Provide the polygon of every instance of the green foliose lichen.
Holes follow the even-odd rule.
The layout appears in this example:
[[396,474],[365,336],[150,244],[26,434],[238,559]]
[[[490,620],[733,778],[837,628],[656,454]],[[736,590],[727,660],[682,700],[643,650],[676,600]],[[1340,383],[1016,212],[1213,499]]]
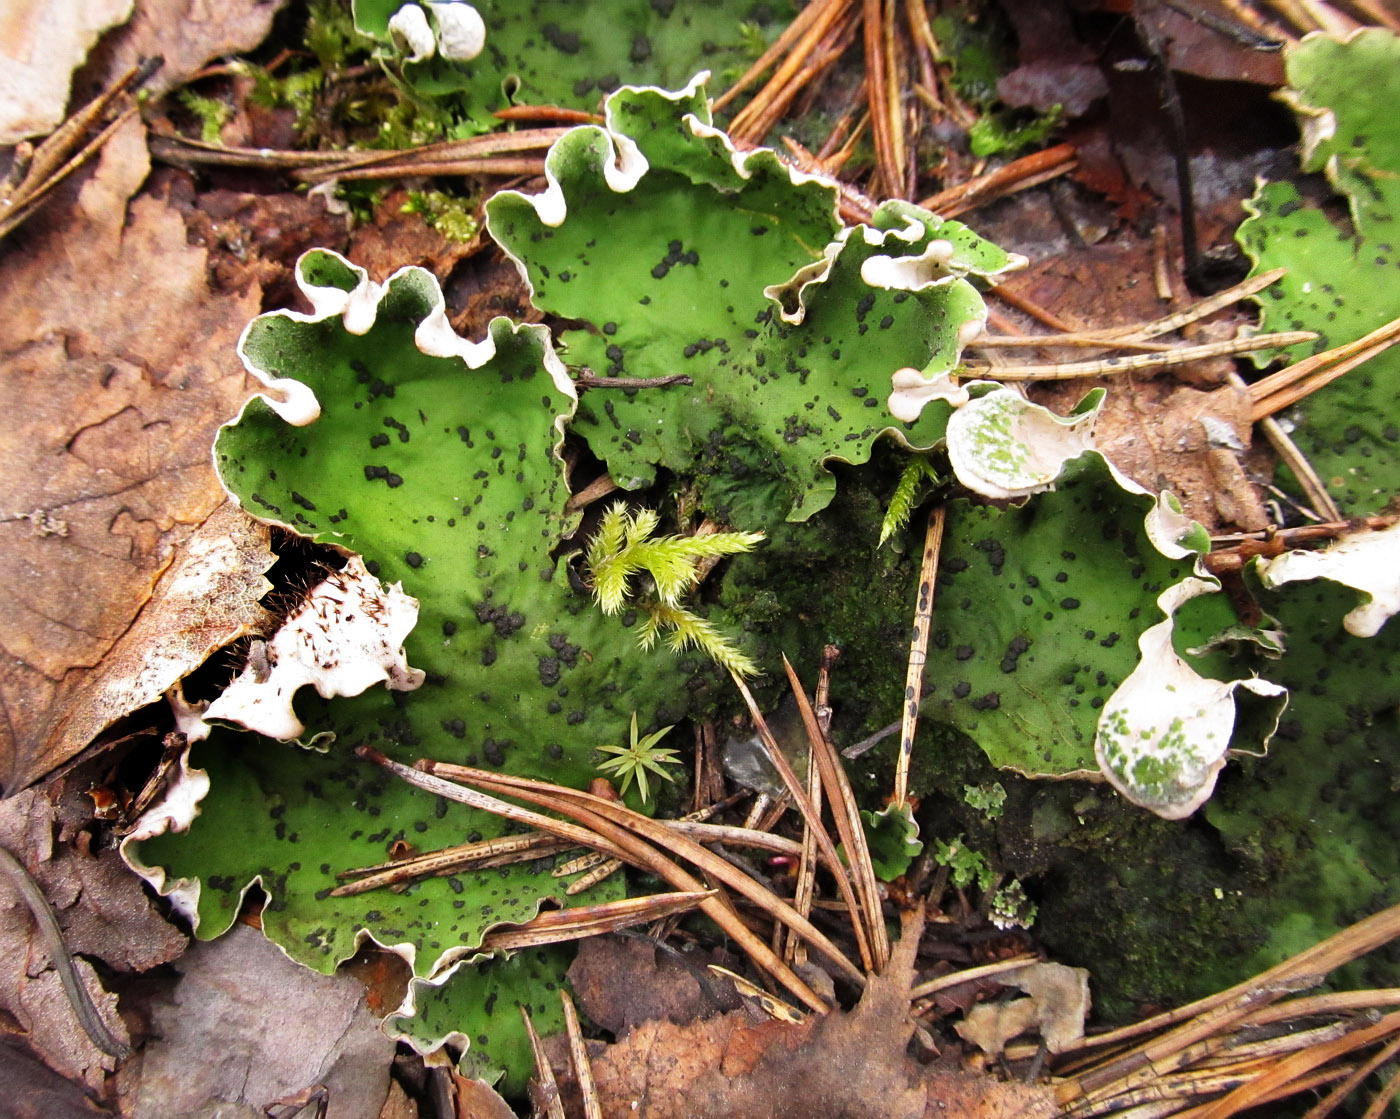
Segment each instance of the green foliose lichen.
[[[1323,172],[1349,205],[1350,229],[1304,201],[1291,183],[1263,183],[1246,206],[1252,216],[1238,230],[1238,239],[1255,264],[1255,273],[1283,266],[1285,276],[1258,296],[1263,330],[1303,329],[1318,332],[1318,339],[1286,351],[1293,360],[1356,340],[1400,315],[1400,245],[1393,228],[1400,213],[1400,128],[1394,118],[1393,77],[1400,64],[1400,37],[1379,28],[1365,28],[1341,41],[1315,32],[1287,53],[1288,101],[1298,114],[1304,137],[1302,169]],[[1351,515],[1379,510],[1400,487],[1400,422],[1394,386],[1400,375],[1400,350],[1391,349],[1308,396],[1286,416],[1297,442],[1340,507]],[[1274,360],[1279,354],[1267,352],[1255,356],[1260,363]]]
[[381,44],[381,55],[419,99],[433,99],[457,117],[457,131],[487,131],[500,125],[493,112],[516,104],[549,105],[589,111],[626,81],[676,88],[702,67],[714,71],[723,83],[736,79],[782,30],[795,13],[791,0],[685,0],[597,0],[585,5],[572,0],[536,0],[528,5],[501,0],[478,0],[474,5],[484,29],[484,48],[473,58],[451,58],[434,48],[432,56],[414,61],[405,44],[391,33],[390,21],[405,7],[420,7],[430,31],[440,18],[439,6],[406,0],[355,0],[354,13],[357,30]]

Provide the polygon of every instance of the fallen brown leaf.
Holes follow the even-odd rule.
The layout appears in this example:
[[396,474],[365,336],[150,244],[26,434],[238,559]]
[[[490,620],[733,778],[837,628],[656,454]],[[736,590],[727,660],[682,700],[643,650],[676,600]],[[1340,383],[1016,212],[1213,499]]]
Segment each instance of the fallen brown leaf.
[[[403,211],[410,198],[406,190],[392,190],[376,206],[373,220],[359,225],[351,235],[348,256],[372,275],[386,276],[403,267],[417,265],[431,271],[444,283],[459,262],[476,251],[472,243],[450,241],[430,225],[421,214]],[[519,285],[517,273],[514,282]]]
[[104,88],[118,75],[143,59],[160,55],[165,62],[148,87],[154,96],[182,85],[213,59],[252,50],[268,35],[274,17],[287,0],[137,0],[129,22],[103,39],[75,80],[76,88]]
[[320,1084],[326,1087],[330,1104],[327,1119],[378,1119],[386,1101],[395,1043],[381,1032],[364,1005],[364,990],[357,980],[344,974],[324,976],[294,963],[256,930],[239,924],[216,941],[195,944],[176,965],[180,975],[169,1000],[153,1004],[153,1037],[117,1077],[124,1113],[130,1119],[164,1119],[176,1115],[218,1114],[217,1105],[243,1104],[258,1110]]
[[[49,799],[38,790],[29,790],[0,803],[0,842],[30,870],[56,913],[68,951],[101,961],[116,972],[144,971],[177,957],[184,949],[186,939],[154,910],[140,885],[113,850],[94,856],[54,842],[59,819]],[[79,1027],[28,910],[8,880],[0,883],[0,1007],[16,1019],[32,1049],[57,1072],[96,1087],[114,1062],[98,1050]],[[116,1014],[116,998],[104,990],[90,962],[77,959],[78,973],[111,1030],[123,1036],[126,1030]]]
[[1082,380],[1038,387],[1035,398],[1057,410],[1071,408],[1091,387],[1102,386],[1109,390],[1095,430],[1095,445],[1123,472],[1153,493],[1168,488],[1179,497],[1186,514],[1213,531],[1229,528],[1255,532],[1266,527],[1270,519],[1240,460],[1252,441],[1249,394],[1227,384],[1209,391],[1177,384],[1170,375],[1149,379]]
[[677,1119],[697,1115],[722,1115],[729,1119],[764,1119],[784,1115],[833,1115],[879,1119],[974,1119],[1050,1117],[1056,1113],[1053,1095],[1043,1087],[1002,1083],[990,1077],[944,1065],[924,1068],[905,1053],[914,1026],[907,1012],[921,921],[908,920],[884,975],[870,979],[860,1003],[849,1013],[837,1011],[797,1023],[755,1020],[744,1010],[682,1026],[666,1022],[648,1022],[592,1059],[605,1116],[644,1119]]
[[127,20],[132,8],[132,0],[10,0],[0,12],[0,148],[13,145],[25,138],[48,134],[61,123],[69,100],[71,76],[104,31]]
[[131,198],[150,170],[143,128],[135,119],[111,138],[90,178],[63,188],[49,206],[14,236],[0,264],[0,394],[12,404],[11,420],[0,434],[0,544],[11,585],[21,590],[0,618],[0,697],[5,713],[0,728],[0,786],[11,792],[38,779],[86,744],[66,731],[68,708],[88,677],[130,627],[179,547],[224,499],[209,458],[213,434],[220,422],[235,414],[248,389],[234,349],[241,328],[261,309],[258,285],[211,299],[206,277],[208,252],[188,244],[184,220],[154,196]]
[[[742,1004],[728,983],[715,977],[708,986],[723,1005],[716,1006],[702,989],[694,973],[647,942],[633,938],[612,936],[583,939],[567,977],[582,1010],[592,1022],[618,1036],[651,1020],[666,1020],[680,1025],[722,1010],[733,1010]],[[694,953],[696,970],[714,961],[703,953]]]
[[91,1119],[111,1114],[99,1108],[86,1096],[81,1087],[48,1068],[14,1038],[0,1039],[0,1084],[4,1084],[6,1115],[11,1119]]

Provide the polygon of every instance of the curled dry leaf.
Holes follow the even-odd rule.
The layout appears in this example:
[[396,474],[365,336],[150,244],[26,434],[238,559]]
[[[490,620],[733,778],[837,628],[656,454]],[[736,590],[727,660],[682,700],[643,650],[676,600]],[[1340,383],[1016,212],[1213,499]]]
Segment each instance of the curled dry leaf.
[[1058,1054],[1083,1037],[1085,1020],[1090,1008],[1088,970],[1055,963],[1041,962],[998,975],[996,982],[1025,991],[1030,997],[1008,1001],[977,1004],[955,1028],[959,1035],[992,1056],[999,1055],[1010,1039],[1037,1029],[1050,1052]]
[[0,147],[11,146],[24,139],[50,133],[63,119],[69,96],[72,71],[81,64],[102,32],[125,21],[132,11],[132,0],[21,0],[6,5],[5,19],[0,28]]
[[218,4],[202,0],[136,0],[130,20],[118,31],[104,39],[78,77],[79,84],[104,85],[142,59],[159,56],[165,61],[149,86],[153,95],[181,86],[213,59],[253,50],[268,34],[274,17],[287,0],[219,0]]
[[[28,868],[56,913],[68,951],[99,960],[116,972],[144,971],[177,957],[184,948],[185,938],[154,911],[142,888],[112,851],[95,856],[53,842],[58,823],[52,803],[37,790],[28,790],[0,803],[0,842]],[[53,1068],[70,1077],[97,1086],[114,1062],[98,1050],[79,1026],[26,905],[7,879],[0,880],[0,1010],[17,1020],[28,1044]],[[105,991],[92,965],[85,959],[76,959],[77,972],[108,1028],[123,1041],[129,1040],[117,1012],[115,996]]]
[[[0,618],[0,697],[7,717],[0,725],[0,784],[9,791],[32,782],[82,749],[88,728],[70,724],[65,714],[134,621],[179,548],[225,499],[209,460],[214,430],[246,397],[244,372],[230,357],[242,326],[260,307],[258,286],[212,298],[206,281],[207,250],[189,245],[184,221],[161,200],[146,195],[127,204],[150,170],[143,129],[135,119],[112,136],[90,178],[63,188],[0,260],[0,393],[27,403],[0,431],[0,542],[11,584],[24,589]],[[131,311],[159,307],[159,322]]]

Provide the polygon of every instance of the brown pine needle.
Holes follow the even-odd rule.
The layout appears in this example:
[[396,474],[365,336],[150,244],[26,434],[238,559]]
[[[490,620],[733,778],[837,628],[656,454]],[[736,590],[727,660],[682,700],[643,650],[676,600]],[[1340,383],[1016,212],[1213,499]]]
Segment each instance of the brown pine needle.
[[808,738],[812,759],[829,802],[838,833],[845,848],[860,906],[858,917],[864,922],[877,973],[882,973],[889,959],[890,949],[876,877],[865,835],[858,804],[836,752],[820,725],[817,716],[793,667],[784,655],[783,664]]
[[[759,129],[759,122],[772,111],[772,106],[796,80],[819,44],[850,4],[852,0],[817,0],[805,9],[812,12],[811,19],[805,23],[799,35],[790,36],[785,32],[765,56],[783,43],[788,55],[767,82],[734,118],[728,129],[729,135],[737,141],[754,143],[762,139],[768,128]],[[718,110],[731,99],[738,87],[720,98],[714,106]],[[789,103],[800,87],[798,83],[782,104]]]
[[1346,1098],[1368,1077],[1376,1070],[1400,1054],[1400,1037],[1397,1037],[1365,1062],[1358,1066],[1325,1097],[1305,1114],[1301,1119],[1327,1119]]
[[1039,957],[1033,953],[1023,953],[1006,959],[949,973],[916,985],[910,991],[911,1002],[929,997],[933,994],[968,982],[1024,967],[1037,962]]
[[[356,751],[413,783],[447,797],[500,813],[498,806],[548,822],[540,829],[588,830],[522,809],[458,784],[463,780],[492,792],[524,800],[570,815],[598,832],[589,844],[655,873],[679,890],[701,889],[700,883],[650,844],[654,844],[686,860],[721,884],[750,900],[775,919],[789,924],[858,987],[864,984],[864,975],[850,963],[829,938],[783,901],[715,854],[686,837],[619,804],[572,789],[439,762],[421,761],[412,770],[389,761],[368,747]],[[721,899],[708,899],[700,907],[748,952],[755,962],[815,1010],[825,1011],[825,1003],[743,924]]]
[[1195,1028],[1202,1022],[1240,1021],[1253,1007],[1256,1014],[1289,991],[1318,984],[1324,975],[1400,936],[1400,905],[1391,906],[1331,936],[1289,959],[1229,989],[1104,1034],[1086,1036],[1065,1051],[1065,1055],[1114,1045],[1184,1023],[1182,1035],[1175,1031],[1113,1055],[1088,1072],[1063,1080],[1060,1097],[1066,1104],[1076,1104],[1087,1089],[1113,1083],[1115,1070],[1134,1070],[1147,1060],[1170,1053],[1212,1031]]
[[891,804],[898,806],[908,803],[908,779],[923,686],[923,679],[935,594],[937,569],[947,508],[940,504],[931,511],[928,518],[919,580],[912,639],[907,667],[900,741]]
[[1071,171],[1079,164],[1073,144],[1063,143],[1012,161],[999,168],[945,189],[919,202],[920,206],[944,218],[956,217],[986,203],[1043,183]]
[[1314,1046],[1276,1062],[1270,1070],[1220,1099],[1197,1110],[1197,1119],[1228,1119],[1268,1098],[1273,1090],[1304,1074],[1311,1072],[1336,1056],[1352,1052],[1379,1039],[1393,1037],[1400,1032],[1400,1013],[1393,1013],[1382,1018],[1372,1026],[1355,1030],[1340,1038]]
[[813,21],[830,4],[810,3],[802,9],[775,40],[738,80],[712,103],[712,110],[717,113],[722,110],[775,62],[789,52],[810,27]]
[[731,672],[731,677],[744,700],[769,758],[781,776],[788,792],[812,834],[852,915],[852,924],[864,968],[867,974],[874,969],[874,959],[866,925],[849,876],[839,857],[834,844],[767,724],[751,693],[740,677]]
[[575,845],[552,836],[534,833],[528,835],[504,837],[451,847],[401,860],[338,872],[336,878],[357,878],[330,891],[332,897],[353,896],[376,889],[430,876],[445,876],[468,870],[481,869],[537,859],[569,849]]
[[603,1113],[576,1010],[569,992],[561,987],[560,994],[563,1007],[571,1059],[584,1107],[585,1119],[603,1119]]
[[1249,388],[1252,405],[1252,418],[1256,421],[1289,407],[1313,392],[1400,342],[1400,317],[1356,340],[1301,360],[1254,383]]
[[715,896],[715,890],[679,891],[678,892],[626,899],[597,905],[545,911],[528,921],[512,926],[493,929],[482,939],[481,950],[503,949],[512,950],[558,943],[613,932],[688,911],[697,907],[702,901]]
[[566,1119],[556,1079],[540,1038],[534,1026],[527,1007],[521,1005],[520,1010],[529,1040],[536,1069],[536,1084],[532,1089],[532,1098],[537,1108],[542,1108],[548,1119]]
[[1278,268],[1254,277],[1171,315],[1146,323],[1088,331],[1071,332],[1054,335],[982,336],[974,342],[977,347],[1013,348],[1017,347],[1098,346],[1113,348],[1129,344],[1146,344],[1147,340],[1178,330],[1259,292],[1286,274],[1286,269]]
[[990,376],[1000,381],[1061,380],[1171,367],[1215,357],[1229,356],[1265,349],[1293,345],[1317,338],[1312,332],[1294,331],[1248,337],[1197,345],[1177,347],[1162,353],[1142,353],[1082,362],[993,367],[984,363],[968,363],[959,373],[963,376]]

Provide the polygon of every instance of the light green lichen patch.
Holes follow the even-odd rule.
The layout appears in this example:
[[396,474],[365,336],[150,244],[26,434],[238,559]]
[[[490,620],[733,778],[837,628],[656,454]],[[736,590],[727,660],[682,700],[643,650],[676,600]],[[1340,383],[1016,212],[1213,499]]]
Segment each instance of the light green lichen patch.
[[990,498],[1002,500],[1023,497],[1051,488],[1067,463],[1093,446],[1093,427],[1104,393],[1098,389],[1088,395],[1071,417],[1060,417],[1043,406],[1030,402],[1014,389],[999,388],[976,397],[956,410],[947,424],[947,451],[957,480],[974,492]]
[[444,984],[414,980],[403,1006],[385,1021],[389,1034],[409,1041],[421,1053],[449,1044],[466,1050],[457,1065],[460,1074],[493,1083],[503,1095],[522,1097],[536,1068],[520,1009],[528,1009],[537,1033],[544,1037],[564,1030],[560,990],[566,987],[565,974],[572,960],[572,952],[562,945],[522,950],[505,959],[490,959],[461,965]]
[[[931,378],[956,367],[962,348],[986,320],[985,304],[970,277],[993,276],[1018,262],[961,226],[899,201],[882,205],[869,226],[843,227],[837,219],[835,187],[791,170],[766,149],[740,154],[712,124],[703,87],[694,85],[676,94],[628,88],[608,98],[606,126],[577,128],[558,141],[548,157],[549,189],[536,196],[503,191],[487,204],[489,230],[523,268],[537,307],[585,324],[563,336],[568,361],[607,377],[691,376],[693,385],[589,394],[574,424],[625,488],[644,486],[660,465],[696,480],[709,506],[733,522],[758,527],[784,512],[790,519],[804,519],[828,504],[835,485],[826,462],[865,462],[877,437],[888,432],[913,447],[930,448],[942,439],[949,407],[931,407],[915,424],[898,423],[883,407],[894,372],[910,367]],[[766,488],[785,502],[756,522],[736,508]],[[751,496],[731,499],[740,487]]]
[[1167,819],[1184,819],[1210,798],[1235,733],[1236,714],[1235,693],[1240,689],[1277,700],[1274,718],[1265,729],[1263,742],[1272,736],[1287,690],[1260,678],[1221,682],[1200,675],[1174,650],[1171,618],[1180,602],[1219,590],[1216,583],[1194,578],[1169,588],[1158,600],[1168,619],[1149,628],[1139,637],[1140,663],[1104,706],[1094,747],[1101,770],[1121,794]]
[[1124,488],[1104,457],[1091,450],[1065,464],[1053,489],[1005,510],[961,500],[951,501],[943,538],[925,680],[924,715],[962,730],[974,739],[995,765],[1038,777],[1097,772],[1093,743],[1103,706],[1139,663],[1138,638],[1165,617],[1157,599],[1167,588],[1192,576],[1195,554],[1174,545],[1163,554],[1148,527],[1159,518],[1160,503],[1136,487]]
[[381,55],[419,98],[431,98],[453,109],[467,129],[480,132],[500,126],[492,112],[514,104],[555,105],[589,111],[625,81],[677,88],[704,66],[718,72],[725,81],[735,79],[789,22],[795,12],[791,0],[589,0],[533,0],[528,4],[503,0],[476,0],[472,5],[448,0],[354,0],[355,28],[381,44]]
[[[362,742],[406,763],[427,756],[582,786],[594,774],[595,746],[624,739],[634,711],[648,733],[683,716],[698,662],[686,662],[662,648],[640,655],[626,619],[605,616],[552,552],[574,528],[558,448],[575,393],[543,330],[496,319],[481,342],[464,341],[447,328],[441,293],[429,273],[409,268],[379,286],[339,256],[319,251],[304,257],[297,274],[314,313],[261,315],[246,331],[239,349],[249,369],[268,386],[217,439],[216,464],[228,490],[254,515],[358,554],[371,576],[398,585],[418,603],[418,625],[406,636],[390,627],[388,646],[401,639],[408,666],[424,674],[422,686],[396,692],[375,684],[352,698],[322,699],[317,674],[283,703],[283,713],[329,750],[324,755],[222,728],[193,751],[193,765],[207,773],[207,795],[175,793],[181,806],[126,847],[129,860],[188,907],[200,937],[215,937],[231,924],[250,885],[266,892],[263,928],[294,960],[330,972],[366,936],[399,951],[425,979],[472,953],[487,929],[528,919],[568,883],[549,875],[549,860],[433,878],[395,891],[333,897],[342,871],[503,833],[498,818],[424,795],[353,757]],[[374,596],[341,596],[339,609],[376,613]],[[624,889],[617,879],[577,899],[603,901]],[[153,834],[171,823],[189,830]]]
[[[1288,97],[1304,131],[1303,170],[1322,171],[1348,202],[1352,228],[1343,228],[1286,183],[1263,183],[1246,206],[1252,216],[1241,225],[1237,237],[1259,272],[1282,266],[1288,273],[1259,296],[1263,330],[1308,329],[1320,334],[1316,342],[1293,347],[1288,356],[1297,358],[1348,343],[1400,316],[1400,240],[1393,229],[1400,214],[1400,128],[1394,115],[1394,77],[1400,66],[1400,37],[1378,28],[1367,28],[1341,41],[1319,34],[1308,35],[1287,55]],[[1400,379],[1400,351],[1392,349],[1309,396],[1285,417],[1297,428],[1293,435],[1340,506],[1351,514],[1378,510],[1400,489],[1400,423],[1394,386]],[[1279,355],[1263,352],[1255,360],[1268,362]]]
[[892,881],[904,874],[912,863],[923,852],[924,844],[919,838],[919,826],[908,803],[891,805],[877,812],[861,811],[866,840],[877,877],[884,882]]

